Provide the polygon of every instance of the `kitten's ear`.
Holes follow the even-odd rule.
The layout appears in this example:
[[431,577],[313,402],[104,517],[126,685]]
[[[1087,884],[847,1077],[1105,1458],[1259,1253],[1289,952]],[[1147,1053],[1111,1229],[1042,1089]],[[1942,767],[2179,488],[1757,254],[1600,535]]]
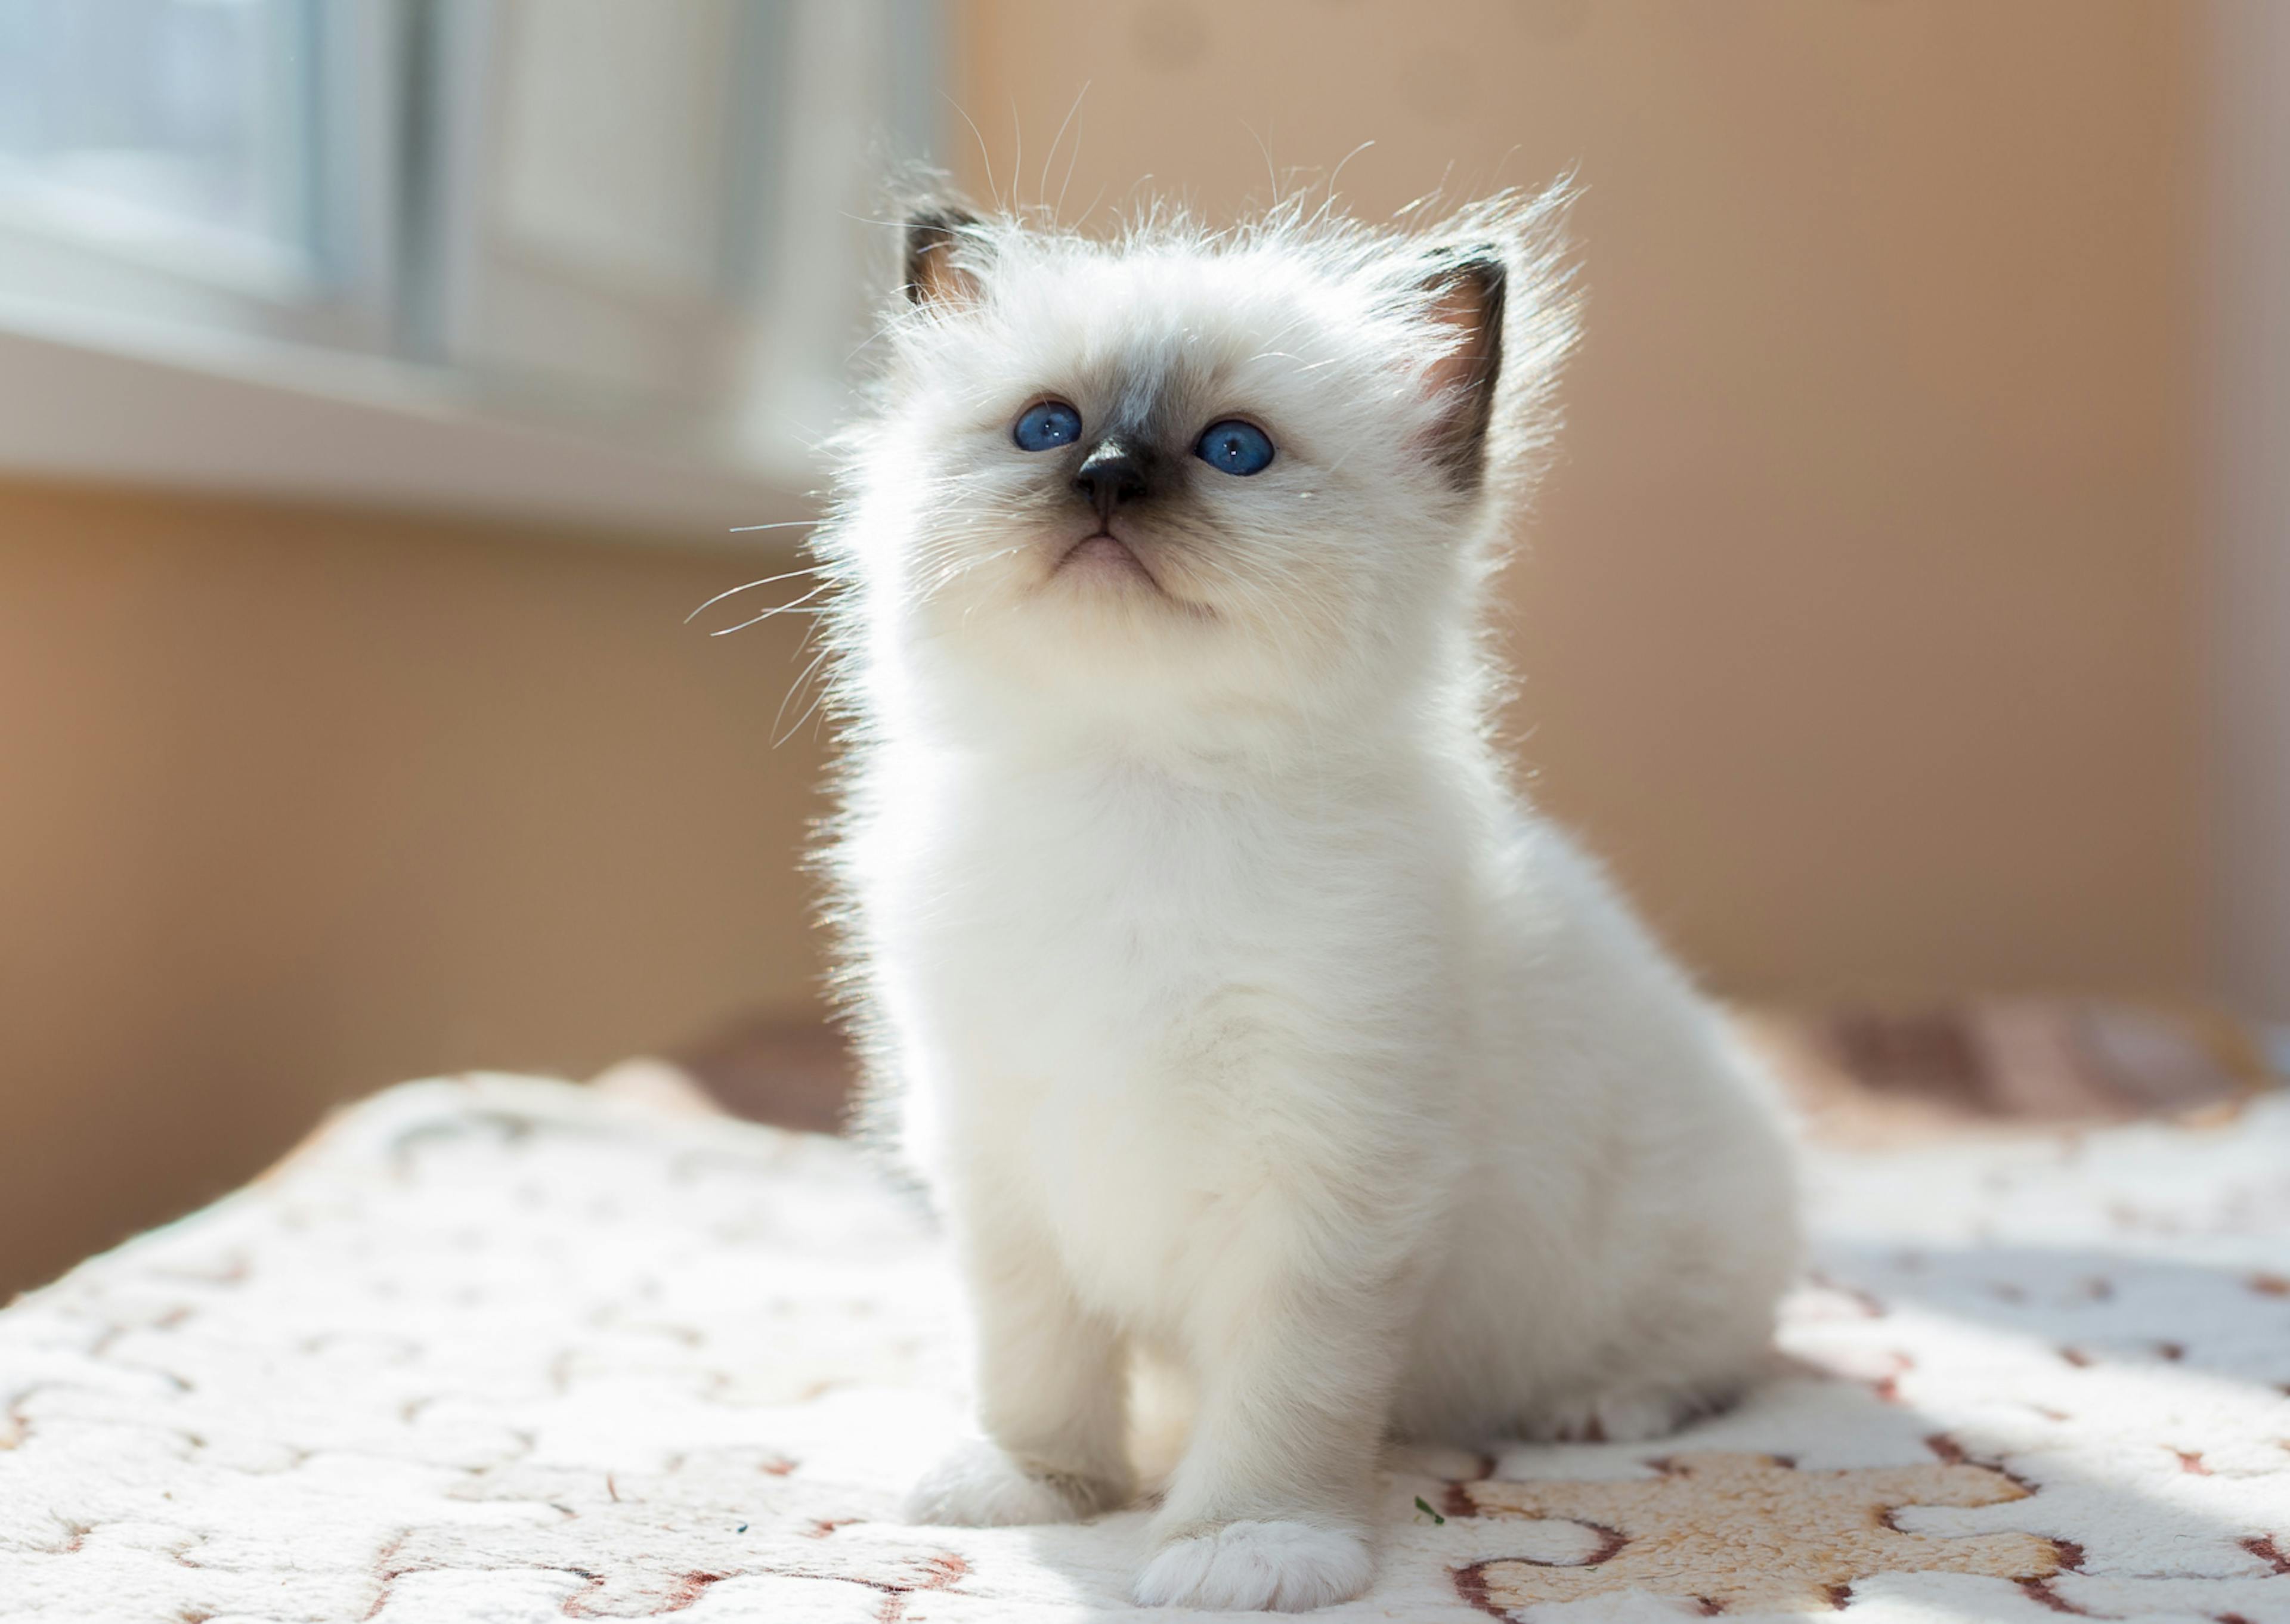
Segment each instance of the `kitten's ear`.
[[963,209],[949,205],[931,205],[909,213],[904,229],[904,290],[912,304],[957,309],[976,305],[983,295],[976,273],[957,262],[955,257],[964,234],[977,228],[976,217]]
[[1425,388],[1440,401],[1440,414],[1433,428],[1433,453],[1464,491],[1475,491],[1484,480],[1489,436],[1502,359],[1503,324],[1508,268],[1503,251],[1491,243],[1442,247],[1431,255],[1431,268],[1422,283],[1433,320],[1452,336],[1452,346],[1426,372]]

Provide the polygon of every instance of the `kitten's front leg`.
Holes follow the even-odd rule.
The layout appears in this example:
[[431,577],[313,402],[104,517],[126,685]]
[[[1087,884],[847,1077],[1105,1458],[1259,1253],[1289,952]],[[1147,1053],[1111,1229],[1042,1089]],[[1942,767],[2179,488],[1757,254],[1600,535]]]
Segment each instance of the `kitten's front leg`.
[[1304,1611],[1357,1596],[1373,1577],[1369,1536],[1375,1471],[1403,1344],[1397,1309],[1405,1294],[1389,1277],[1377,1286],[1347,1279],[1331,1259],[1223,1283],[1229,1303],[1201,1355],[1202,1401],[1192,1440],[1152,1527],[1157,1549],[1136,1581],[1135,1598],[1144,1606]]
[[1134,1492],[1126,1451],[1125,1347],[1117,1334],[1077,1303],[1045,1236],[1013,1215],[989,1212],[957,1215],[957,1234],[976,1319],[980,1421],[985,1436],[957,1447],[927,1473],[909,1496],[908,1516],[917,1523],[981,1527],[1069,1522],[1126,1503]]

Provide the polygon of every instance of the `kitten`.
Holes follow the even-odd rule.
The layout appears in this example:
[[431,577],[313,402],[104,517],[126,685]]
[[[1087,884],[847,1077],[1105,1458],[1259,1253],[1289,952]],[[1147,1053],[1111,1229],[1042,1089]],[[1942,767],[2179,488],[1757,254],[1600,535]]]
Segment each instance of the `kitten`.
[[1796,1252],[1790,1162],[1766,1086],[1589,860],[1516,797],[1488,735],[1500,682],[1481,633],[1490,577],[1541,450],[1573,310],[1555,266],[1557,202],[1501,198],[1404,236],[1294,208],[1223,235],[1162,215],[1112,242],[945,209],[916,215],[875,403],[853,434],[839,509],[815,544],[842,592],[832,621],[850,769],[830,861],[843,902],[848,986],[874,1076],[875,1114],[920,1173],[949,1226],[977,1316],[981,1439],[945,1460],[913,1492],[920,1521],[989,1525],[1077,1520],[1132,1499],[1125,1387],[1133,1354],[1166,1358],[1191,1375],[1198,1412],[1157,1512],[1135,1596],[1142,1604],[1302,1610],[1356,1595],[1370,1583],[1378,1449],[1386,1438],[1646,1437],[1729,1398],[1759,1369]]

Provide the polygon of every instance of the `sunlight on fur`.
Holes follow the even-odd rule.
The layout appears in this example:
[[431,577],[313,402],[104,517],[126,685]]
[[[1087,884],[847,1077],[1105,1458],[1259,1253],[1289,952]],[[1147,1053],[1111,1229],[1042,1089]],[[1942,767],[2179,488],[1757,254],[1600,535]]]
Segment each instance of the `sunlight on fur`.
[[1554,388],[1574,329],[1557,195],[1509,196],[1389,230],[1297,202],[1224,231],[1156,210],[1107,241],[941,203],[916,210],[869,409],[848,438],[837,510],[813,543],[832,585],[830,698],[848,762],[831,847],[847,1004],[870,1060],[870,1131],[920,1179],[956,1242],[976,1317],[980,1437],[916,1488],[917,1520],[990,1524],[1085,1518],[1134,1497],[1128,1372],[1144,1356],[1186,1374],[1197,1400],[1135,1593],[1146,1604],[1303,1610],[1359,1593],[1373,1577],[1372,1486],[1386,1440],[1650,1436],[1730,1399],[1760,1372],[1797,1247],[1790,1162],[1769,1087],[1589,860],[1520,800],[1489,737],[1503,681],[1485,636],[1489,588],[1551,439]]

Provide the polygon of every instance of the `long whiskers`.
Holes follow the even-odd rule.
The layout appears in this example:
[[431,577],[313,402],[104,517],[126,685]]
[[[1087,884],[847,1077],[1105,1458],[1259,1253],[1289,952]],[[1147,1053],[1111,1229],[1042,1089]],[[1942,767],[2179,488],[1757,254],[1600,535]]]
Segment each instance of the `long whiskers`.
[[839,584],[832,580],[821,582],[799,597],[786,604],[774,606],[735,625],[712,630],[709,635],[715,637],[720,637],[749,628],[777,616],[791,613],[817,614],[826,612],[827,606],[805,607],[812,599]]
[[[808,685],[834,651],[832,644],[822,644],[791,685],[774,716],[773,726],[777,730],[789,703]],[[827,690],[823,684],[814,690],[810,704],[784,732],[777,732],[772,742],[772,748],[776,748],[787,742],[819,708]]]
[[[1046,189],[1047,177],[1059,148],[1081,107],[1089,89],[1089,82],[1085,82],[1060,126],[1043,161],[1040,178],[1037,187],[1037,202],[1046,212],[1054,216],[1054,211],[1049,208]],[[1071,164],[1069,160],[1066,180],[1070,181]],[[1077,136],[1076,148],[1077,154],[1079,142]],[[1062,202],[1063,189],[1059,201]]]
[[685,617],[684,624],[688,624],[709,608],[733,596],[758,588],[821,572],[822,565],[811,565],[770,577],[750,581],[719,593],[707,600]]

